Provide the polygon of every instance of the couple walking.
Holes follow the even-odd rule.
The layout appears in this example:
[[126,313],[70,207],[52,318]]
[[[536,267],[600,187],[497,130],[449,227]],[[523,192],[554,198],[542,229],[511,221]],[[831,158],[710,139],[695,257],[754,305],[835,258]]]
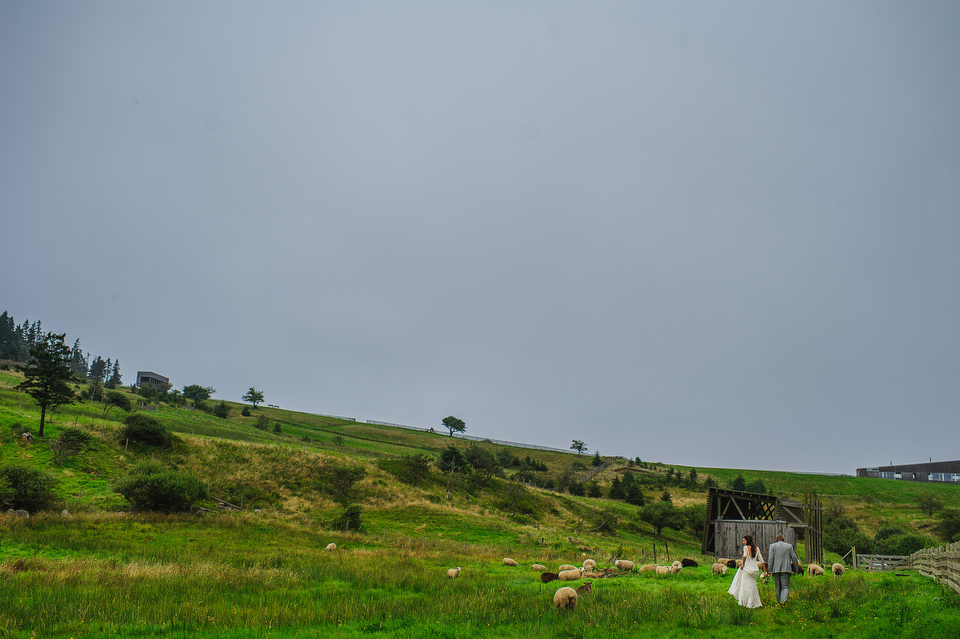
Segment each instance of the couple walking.
[[737,598],[739,604],[748,608],[756,608],[762,605],[757,584],[757,579],[762,564],[765,572],[772,573],[775,581],[776,597],[778,603],[785,603],[789,595],[789,582],[791,574],[800,572],[800,564],[793,546],[785,541],[783,535],[777,534],[775,543],[770,545],[768,554],[770,562],[764,562],[762,554],[750,535],[743,537],[743,560],[728,591],[732,595]]

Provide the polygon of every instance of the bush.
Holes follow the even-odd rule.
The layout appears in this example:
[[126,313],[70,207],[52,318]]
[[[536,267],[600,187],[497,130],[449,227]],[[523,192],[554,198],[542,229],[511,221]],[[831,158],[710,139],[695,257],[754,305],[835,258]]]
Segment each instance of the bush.
[[33,512],[51,507],[55,500],[54,488],[59,484],[55,478],[37,469],[17,466],[8,466],[0,469],[0,484],[7,484],[6,493],[9,507]]
[[144,445],[164,448],[172,446],[173,440],[173,434],[157,420],[142,413],[135,413],[126,417],[124,421],[125,425],[120,432],[121,440],[127,439]]
[[362,524],[361,518],[362,510],[360,506],[356,505],[351,505],[346,507],[340,517],[334,523],[334,528],[347,531],[351,530],[356,531],[360,529]]
[[877,552],[880,554],[902,556],[910,555],[926,547],[936,545],[932,543],[927,543],[927,539],[915,533],[906,533],[887,537],[881,542],[877,544]]
[[129,501],[136,510],[166,512],[187,511],[197,501],[207,496],[206,488],[196,476],[187,473],[165,469],[158,462],[145,462],[133,467],[129,475],[118,482],[116,491]]
[[242,417],[249,417],[251,416],[251,412],[249,408],[250,407],[244,407],[241,412]]
[[230,409],[224,400],[222,400],[212,409],[212,414],[217,417],[225,419],[229,417],[230,413]]
[[938,526],[939,532],[942,538],[949,542],[960,541],[960,509],[954,508],[942,510],[939,515],[940,519]]

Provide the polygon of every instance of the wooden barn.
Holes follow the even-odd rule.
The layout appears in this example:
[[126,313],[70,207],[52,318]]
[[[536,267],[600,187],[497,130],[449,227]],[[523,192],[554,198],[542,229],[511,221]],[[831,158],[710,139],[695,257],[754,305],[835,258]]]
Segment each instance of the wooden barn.
[[742,537],[750,534],[764,555],[778,534],[782,534],[787,541],[796,547],[799,535],[804,537],[804,563],[823,562],[822,531],[820,521],[821,507],[814,494],[805,495],[806,503],[770,495],[711,488],[707,494],[706,519],[701,554],[718,557],[739,558],[742,552]]

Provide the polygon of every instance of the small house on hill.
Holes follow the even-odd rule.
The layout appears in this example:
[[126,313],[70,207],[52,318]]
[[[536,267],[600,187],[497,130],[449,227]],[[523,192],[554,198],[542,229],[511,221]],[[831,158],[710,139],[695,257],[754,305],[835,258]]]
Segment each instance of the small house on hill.
[[165,385],[170,386],[169,378],[149,371],[138,371],[137,376],[137,385],[142,388],[145,385],[151,385],[159,387]]
[[823,562],[821,515],[821,506],[812,493],[808,496],[808,504],[772,495],[711,488],[708,492],[704,533],[701,554],[721,557],[738,558],[741,554],[742,537],[750,534],[764,553],[779,533],[796,548],[798,537],[803,536],[805,541],[804,558],[806,562]]

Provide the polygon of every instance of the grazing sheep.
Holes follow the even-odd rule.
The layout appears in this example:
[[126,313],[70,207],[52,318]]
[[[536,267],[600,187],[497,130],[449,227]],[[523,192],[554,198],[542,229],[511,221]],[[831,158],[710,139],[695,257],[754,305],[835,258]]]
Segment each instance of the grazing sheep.
[[539,572],[545,572],[547,570],[546,566],[539,564],[533,564],[531,567],[532,570]]
[[713,564],[712,569],[713,574],[717,574],[726,575],[728,568],[726,564],[717,562]]
[[743,559],[738,559],[734,562],[735,564],[735,566],[729,566],[738,568],[742,567],[743,561]]
[[596,567],[596,562],[592,559],[585,559],[583,563],[583,568],[588,571],[593,571]]
[[572,611],[576,608],[578,596],[577,591],[570,587],[564,587],[557,590],[552,601],[559,611]]
[[566,564],[558,566],[558,572],[560,572],[568,570],[573,570],[577,568],[577,566]]
[[670,566],[657,566],[657,576],[662,577],[670,574]]
[[454,579],[459,577],[461,572],[461,567],[454,568],[448,569],[447,574],[448,577]]
[[511,558],[504,558],[503,560],[503,564],[507,566],[517,567],[518,566],[518,562]]
[[639,572],[643,573],[644,572],[655,572],[658,565],[656,564],[646,564],[640,567]]
[[587,594],[592,592],[592,581],[587,581],[575,590],[579,594],[577,595],[583,594]]
[[600,578],[604,578],[608,573],[601,571],[592,571],[594,572],[584,573],[583,577],[593,579]]
[[541,572],[540,576],[542,583],[548,583],[551,581],[558,579],[558,574],[553,572]]
[[563,581],[567,581],[578,580],[582,578],[584,572],[582,568],[576,568],[578,569],[559,571],[558,576],[559,580]]
[[808,565],[807,572],[808,576],[818,576],[823,575],[825,571],[822,567],[817,564],[812,563]]
[[671,567],[671,574],[673,575],[677,575],[680,571],[682,568],[679,562],[675,562]]
[[689,558],[683,558],[681,562],[682,567],[698,567],[698,562],[693,559]]
[[834,563],[832,566],[832,571],[834,578],[838,578],[842,577],[845,571],[845,567],[839,563]]
[[635,566],[634,562],[629,560],[618,560],[614,563],[618,570],[625,571],[633,571]]
[[334,551],[337,549],[337,545],[334,543],[330,543],[325,547],[324,551]]

